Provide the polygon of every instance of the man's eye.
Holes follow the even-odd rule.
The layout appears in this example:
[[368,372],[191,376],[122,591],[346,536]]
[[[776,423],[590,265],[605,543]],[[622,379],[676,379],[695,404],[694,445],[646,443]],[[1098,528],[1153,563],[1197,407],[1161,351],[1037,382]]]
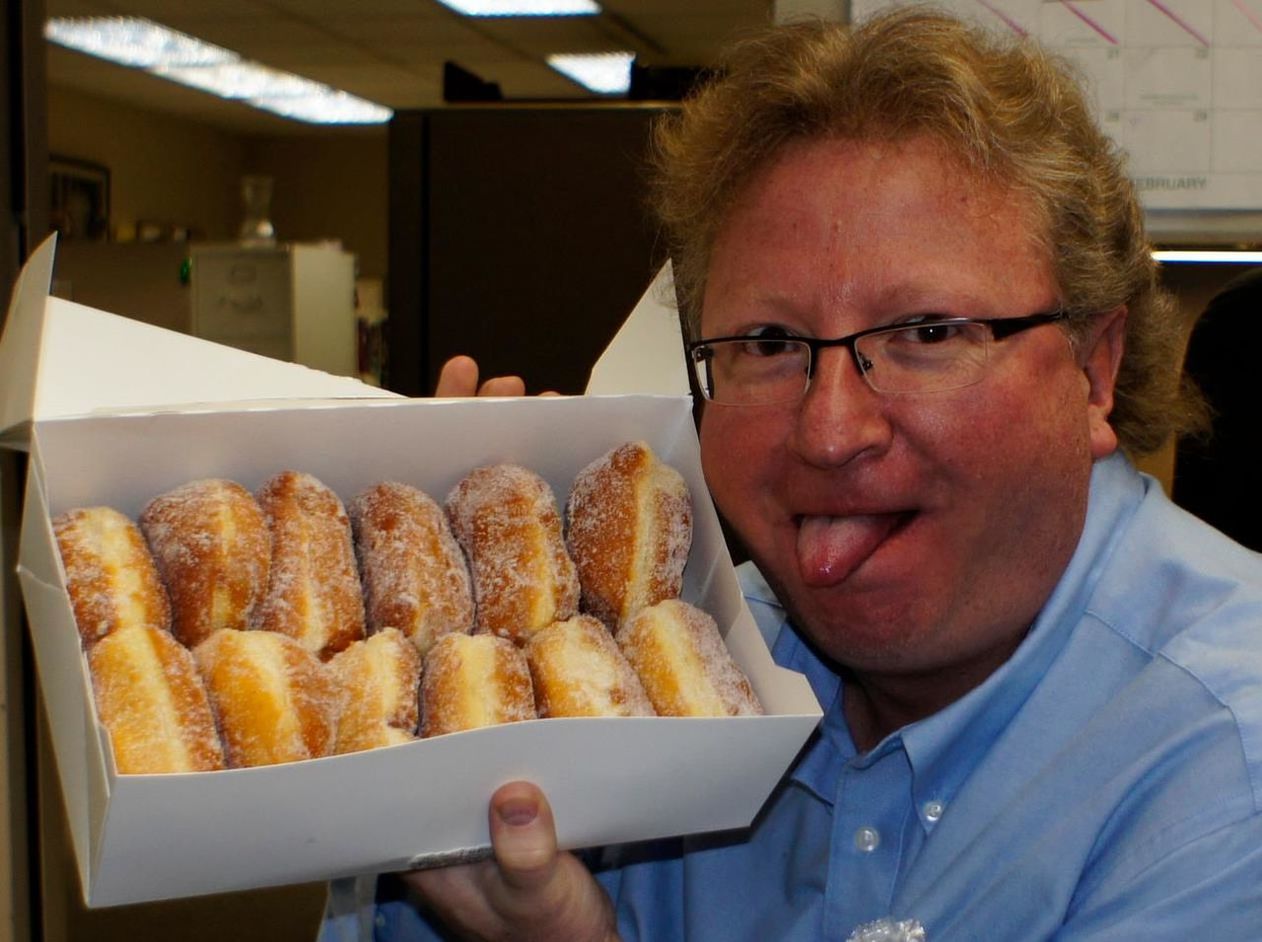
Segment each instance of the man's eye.
[[964,325],[948,322],[928,321],[903,327],[899,335],[905,342],[930,345],[943,343],[960,337]]
[[756,357],[772,357],[792,352],[798,345],[788,342],[794,339],[784,328],[773,326],[757,328],[741,346],[741,353]]

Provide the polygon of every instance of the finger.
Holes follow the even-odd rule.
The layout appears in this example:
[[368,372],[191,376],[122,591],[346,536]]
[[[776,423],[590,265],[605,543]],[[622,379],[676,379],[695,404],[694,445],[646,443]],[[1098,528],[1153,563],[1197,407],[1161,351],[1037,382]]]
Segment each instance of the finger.
[[460,355],[447,360],[442,367],[435,391],[435,397],[464,397],[473,396],[477,393],[479,370],[477,363],[471,357]]
[[546,884],[553,876],[558,858],[554,822],[550,806],[540,789],[527,782],[513,782],[501,787],[492,797],[489,819],[492,846],[505,884],[517,890],[527,891]]
[[441,921],[460,933],[459,938],[493,938],[504,925],[504,920],[490,901],[488,888],[498,882],[498,873],[493,862],[485,861],[479,863],[402,873],[401,877],[428,905]]
[[521,377],[515,376],[493,377],[484,382],[478,390],[478,396],[523,396],[525,392],[525,384]]

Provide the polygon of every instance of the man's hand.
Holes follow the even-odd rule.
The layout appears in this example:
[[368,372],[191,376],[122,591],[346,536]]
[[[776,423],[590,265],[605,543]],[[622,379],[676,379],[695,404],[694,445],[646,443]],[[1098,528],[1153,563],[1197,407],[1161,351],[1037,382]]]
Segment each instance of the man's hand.
[[525,394],[525,385],[523,380],[516,376],[494,377],[487,380],[479,386],[479,369],[477,363],[469,356],[456,356],[444,363],[436,386],[435,397],[509,396],[520,396]]
[[528,783],[516,782],[502,786],[491,798],[489,819],[494,861],[406,874],[402,878],[417,890],[439,916],[463,938],[523,942],[611,942],[618,938],[611,902],[583,864],[570,853],[558,853],[552,812],[541,790]]

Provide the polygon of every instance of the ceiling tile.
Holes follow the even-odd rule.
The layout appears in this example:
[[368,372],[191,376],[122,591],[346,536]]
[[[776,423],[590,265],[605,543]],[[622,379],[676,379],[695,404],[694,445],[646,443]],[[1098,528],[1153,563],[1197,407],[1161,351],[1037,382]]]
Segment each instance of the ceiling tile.
[[[45,0],[48,15],[142,15],[223,46],[266,65],[304,75],[395,108],[435,106],[440,103],[442,63],[450,60],[485,80],[499,83],[506,97],[590,100],[593,96],[545,65],[547,53],[629,49],[655,64],[703,65],[712,61],[718,41],[732,32],[770,20],[770,0],[602,0],[606,15],[552,19],[463,17],[431,0]],[[249,109],[81,55],[49,49],[49,81],[148,107],[214,117],[215,122],[256,134],[260,123],[242,117]]]

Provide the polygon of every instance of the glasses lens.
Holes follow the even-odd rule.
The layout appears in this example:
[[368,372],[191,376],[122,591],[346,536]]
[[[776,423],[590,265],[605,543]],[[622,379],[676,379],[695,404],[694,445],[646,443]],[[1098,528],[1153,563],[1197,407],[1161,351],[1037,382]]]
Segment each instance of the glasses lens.
[[810,355],[809,347],[801,341],[779,338],[717,341],[695,348],[693,358],[699,384],[710,400],[725,404],[771,404],[795,401],[801,397],[806,387]]
[[867,380],[874,390],[889,393],[940,391],[968,386],[980,380],[985,370],[989,338],[989,331],[984,325],[971,322],[927,322],[892,329],[863,337],[856,342],[856,352],[864,364]]

